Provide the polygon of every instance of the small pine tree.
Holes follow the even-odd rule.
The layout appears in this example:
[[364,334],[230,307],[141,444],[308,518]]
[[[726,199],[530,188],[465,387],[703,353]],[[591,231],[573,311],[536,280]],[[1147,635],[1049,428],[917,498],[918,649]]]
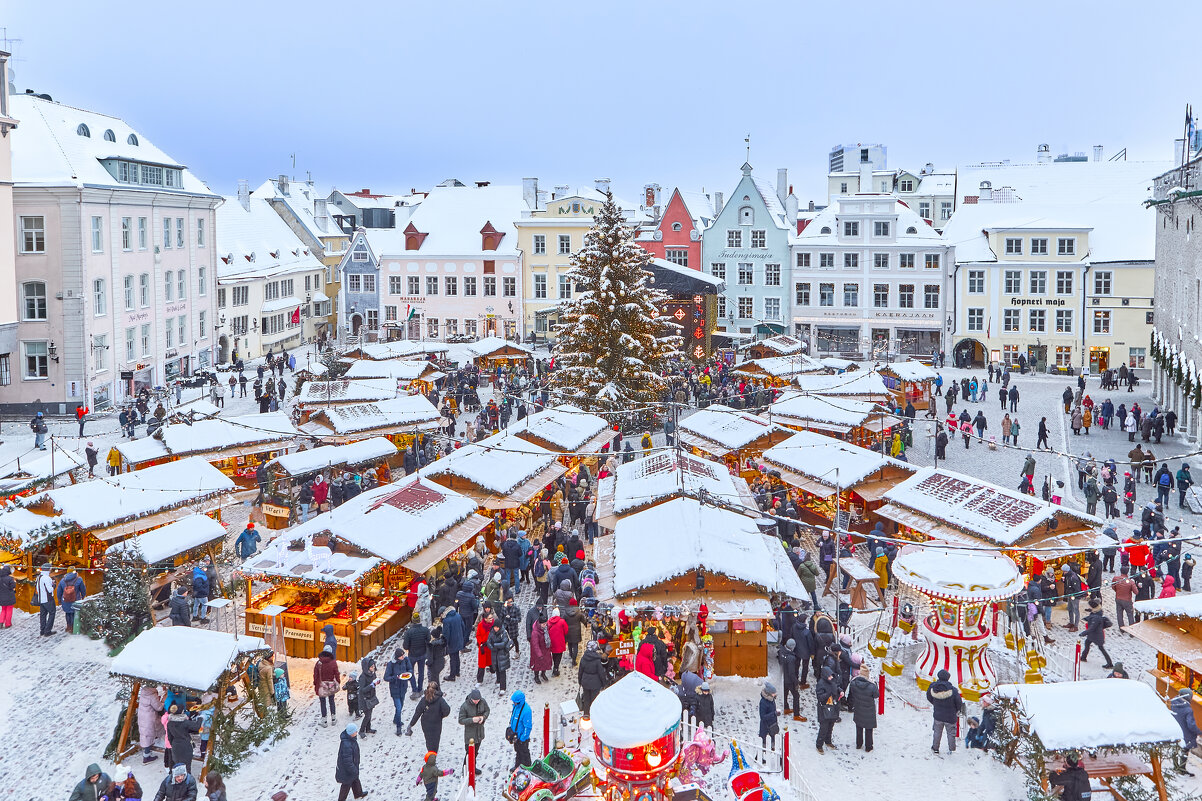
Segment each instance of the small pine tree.
[[648,268],[652,256],[633,243],[633,234],[609,193],[586,237],[583,248],[571,256],[572,268],[568,274],[576,289],[575,297],[561,304],[552,386],[564,399],[584,408],[599,412],[616,411],[658,402],[666,384],[664,377],[670,358],[678,353],[682,342],[678,326],[658,313],[668,296],[652,286],[653,278]]
[[150,604],[150,585],[145,563],[139,549],[135,546],[131,549],[106,559],[102,594],[95,606],[94,631],[112,648],[120,647],[131,640],[141,631],[154,625]]

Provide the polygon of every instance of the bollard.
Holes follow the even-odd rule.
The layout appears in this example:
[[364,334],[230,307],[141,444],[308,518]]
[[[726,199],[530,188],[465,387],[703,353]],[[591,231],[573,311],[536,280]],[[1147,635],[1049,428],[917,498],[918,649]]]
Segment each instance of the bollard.
[[544,744],[543,757],[547,756],[551,750],[550,735],[550,715],[549,704],[544,704],[543,727],[543,738]]
[[786,781],[790,779],[790,766],[789,762],[790,754],[790,732],[787,728],[784,733],[783,742],[783,774]]
[[885,709],[885,677],[884,673],[881,673],[878,678],[878,714],[883,716]]
[[1075,651],[1073,673],[1073,680],[1075,681],[1080,680],[1080,669],[1081,661],[1082,645],[1080,641],[1078,641],[1075,646]]
[[469,741],[467,760],[467,777],[469,786],[474,792],[476,788],[475,772],[476,766],[476,751],[475,740]]
[[896,593],[891,601],[893,601],[892,620],[892,627],[896,629],[899,619],[899,597]]

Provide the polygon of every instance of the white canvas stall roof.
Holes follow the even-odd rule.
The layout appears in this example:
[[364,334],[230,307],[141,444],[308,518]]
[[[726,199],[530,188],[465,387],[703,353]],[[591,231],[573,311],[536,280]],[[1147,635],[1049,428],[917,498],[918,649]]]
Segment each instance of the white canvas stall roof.
[[886,468],[896,468],[911,473],[918,471],[914,466],[866,449],[809,431],[802,431],[765,451],[761,457],[767,464],[783,468],[829,487],[851,488]]
[[325,409],[315,409],[314,418],[326,421],[328,427],[308,423],[302,426],[302,432],[319,435],[330,430],[339,435],[358,433],[377,429],[405,427],[409,430],[428,430],[438,427],[440,417],[437,409],[422,395],[418,394],[372,403],[347,405]]
[[893,569],[898,581],[926,594],[968,601],[990,601],[1008,598],[1017,594],[1025,587],[1024,579],[1013,560],[999,553],[961,550],[933,547],[929,543],[925,546],[905,545],[895,560]]
[[502,433],[453,451],[422,469],[421,474],[425,476],[451,476],[465,479],[485,490],[501,496],[508,496],[528,480],[557,463],[556,455],[534,444],[515,436]]
[[145,684],[161,684],[204,692],[214,690],[222,676],[242,654],[269,650],[263,638],[230,634],[198,628],[173,627],[155,627],[142,632],[123,648],[111,663],[110,674],[142,680]]
[[224,418],[215,418],[196,421],[191,424],[172,424],[162,428],[162,441],[171,456],[182,456],[192,454],[213,454],[227,449],[282,442],[295,437],[297,432],[286,412],[270,412]]
[[527,433],[554,446],[564,452],[573,452],[578,450],[592,439],[602,433],[610,430],[608,422],[602,417],[588,413],[576,406],[569,404],[561,404],[529,416],[517,422],[512,422],[506,430],[513,434]]
[[[339,506],[289,530],[285,536],[292,540],[328,533],[386,561],[396,563],[403,561],[444,533],[474,516],[477,505],[475,501],[424,478],[414,478],[402,484],[389,484],[368,491]],[[487,518],[480,517],[481,529],[489,522]]]
[[862,396],[877,397],[890,397],[891,394],[880,375],[873,371],[857,371],[849,374],[800,376],[794,380],[800,391],[817,394],[852,397]]
[[1202,620],[1202,593],[1195,593],[1176,596],[1172,598],[1157,598],[1135,602],[1135,608],[1142,615],[1155,618],[1169,616],[1196,619]]
[[680,724],[682,707],[680,700],[676,694],[638,671],[629,674],[600,693],[592,703],[590,715],[595,734],[603,744],[612,748],[630,748],[646,744],[663,737]]
[[806,597],[806,593],[779,540],[761,533],[751,517],[701,503],[693,498],[679,498],[622,518],[616,524],[613,535],[613,590],[619,596],[649,588],[699,568],[752,585],[767,593],[782,593],[792,598]]
[[6,465],[7,471],[0,479],[0,494],[6,495],[21,492],[37,483],[64,474],[85,465],[85,460],[81,455],[57,447],[53,453],[39,453],[35,456],[19,457]]
[[306,381],[296,398],[297,403],[316,407],[324,403],[360,403],[393,399],[404,393],[398,387],[397,379],[391,378],[366,378],[344,379]]
[[484,358],[508,349],[515,350],[529,354],[533,354],[532,348],[518,344],[498,336],[489,336],[467,345],[467,351],[475,358]]
[[410,382],[419,379],[433,380],[444,375],[431,362],[412,359],[386,359],[382,360],[356,359],[343,375],[344,379],[391,379],[395,381]]
[[883,408],[874,402],[847,398],[789,392],[769,406],[766,414],[769,419],[781,418],[793,422],[807,423],[812,422],[822,424],[828,428],[845,432],[857,427],[864,427],[879,420],[889,426],[898,419],[886,412]]
[[754,365],[768,375],[780,379],[788,378],[807,373],[822,371],[825,367],[804,354],[798,353],[787,356],[780,356],[749,360],[732,368],[737,373],[755,375],[754,371],[748,371],[749,365]]
[[849,369],[849,368],[858,366],[857,362],[841,358],[828,356],[819,359],[820,364],[827,368],[840,371]]
[[319,447],[280,456],[268,463],[268,468],[275,466],[292,476],[303,476],[337,465],[354,465],[376,460],[389,458],[397,455],[399,449],[389,440],[382,437],[375,437],[344,445]]
[[753,414],[743,412],[721,404],[712,404],[706,408],[693,413],[679,423],[679,428],[682,433],[691,433],[717,444],[728,450],[738,450],[780,431],[778,426]]
[[292,529],[281,534],[262,551],[246,560],[241,567],[243,574],[267,578],[278,578],[285,581],[299,579],[353,587],[365,574],[382,565],[382,560],[375,557],[358,557],[339,552],[333,552],[328,547],[314,546],[307,542],[303,551],[288,550],[287,543],[295,539]]
[[884,374],[893,376],[900,380],[909,382],[913,381],[917,382],[935,379],[937,375],[935,370],[920,362],[913,360],[905,361],[876,366],[876,370]]
[[657,452],[618,467],[614,485],[613,514],[621,515],[673,496],[702,491],[731,503],[745,505],[746,499],[738,484],[725,465],[673,450]]
[[169,524],[109,546],[105,553],[111,557],[140,551],[142,559],[148,564],[153,564],[179,555],[193,549],[224,538],[227,529],[220,522],[205,515],[193,514]]
[[1035,499],[1029,496],[962,474],[942,469],[922,468],[911,478],[887,492],[884,497],[892,503],[920,513],[971,535],[1004,545],[1014,545],[1054,518],[1068,518],[1099,529],[1103,523],[1100,519]]
[[1156,691],[1137,680],[1108,678],[1048,684],[999,685],[994,692],[997,697],[1016,699],[1033,735],[1037,736],[1045,749],[1057,751],[1144,745],[1180,741],[1181,729]]

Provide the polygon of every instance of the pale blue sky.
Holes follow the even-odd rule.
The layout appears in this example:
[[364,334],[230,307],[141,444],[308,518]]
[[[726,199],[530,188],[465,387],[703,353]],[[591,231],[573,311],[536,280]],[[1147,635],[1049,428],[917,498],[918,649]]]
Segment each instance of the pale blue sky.
[[48,2],[0,0],[0,23],[13,43],[17,88],[47,92],[60,101],[122,116],[217,190],[229,194],[240,177],[256,183],[284,171],[303,178],[307,169],[323,187],[396,191],[427,187],[448,177],[509,183],[536,175],[544,186],[611,177],[620,195],[634,199],[644,182],[728,192],[737,181],[748,131],[757,173],[774,179],[776,167],[787,167],[800,200],[823,200],[827,150],[836,143],[879,142],[888,145],[890,168],[999,159],[1032,160],[1036,145],[1047,141],[1055,154],[1105,144],[1108,155],[1125,146],[1133,159],[1170,159],[1190,93],[1192,3],[1046,2],[949,3],[603,2],[262,2]]

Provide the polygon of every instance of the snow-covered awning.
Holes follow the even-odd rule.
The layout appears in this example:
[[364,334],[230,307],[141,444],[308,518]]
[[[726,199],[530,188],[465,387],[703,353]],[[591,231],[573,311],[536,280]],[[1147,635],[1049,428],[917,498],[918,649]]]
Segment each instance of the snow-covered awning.
[[181,555],[193,549],[223,540],[227,531],[220,522],[206,515],[192,514],[177,521],[109,546],[105,555],[112,556],[140,553],[142,560],[148,564],[152,564]]
[[357,557],[338,552],[332,552],[330,548],[307,543],[303,550],[290,550],[287,544],[295,539],[294,529],[280,534],[263,551],[246,560],[242,566],[242,573],[254,580],[286,582],[293,580],[325,583],[347,587],[354,586],[369,573],[382,565],[382,560],[376,557]]
[[[745,481],[732,475],[725,465],[686,453],[674,451],[659,451],[643,458],[619,466],[613,486],[612,507],[613,515],[625,515],[670,498],[703,492],[732,504],[755,506]],[[599,514],[598,521],[605,527],[612,528],[615,520],[603,521]]]
[[297,404],[316,408],[326,404],[337,404],[360,403],[393,399],[404,394],[395,378],[343,378],[330,380],[317,380],[306,382],[296,397]]
[[595,450],[599,450],[600,445],[609,439],[611,432],[608,422],[602,417],[588,413],[578,407],[568,404],[560,404],[511,423],[506,430],[517,436],[557,452],[587,452],[592,449],[593,440],[599,437]]
[[215,690],[221,678],[244,654],[270,650],[262,638],[230,634],[198,628],[172,626],[151,628],[139,634],[112,660],[110,674],[139,680],[147,684],[160,684],[203,692]]
[[596,736],[601,743],[612,748],[631,748],[647,744],[663,737],[680,725],[682,709],[681,701],[675,693],[640,672],[632,672],[601,692],[591,704],[590,717]]
[[856,490],[859,485],[874,481],[889,481],[891,487],[904,481],[916,472],[918,468],[884,455],[829,437],[808,431],[800,431],[787,440],[763,452],[762,459],[768,465],[798,475],[827,489],[820,497],[832,496],[836,488]]
[[1181,729],[1155,690],[1138,680],[1110,678],[1048,684],[1010,684],[997,686],[995,696],[1017,700],[1031,733],[1038,738],[1045,749],[1056,751],[1147,745],[1180,741]]
[[343,445],[318,447],[277,457],[268,463],[268,469],[275,468],[294,478],[306,476],[334,466],[353,466],[390,458],[398,455],[398,449],[391,441],[383,437],[375,437]]
[[424,467],[420,474],[474,498],[483,505],[487,501],[524,503],[565,472],[556,455],[519,437],[504,432],[456,450]]

